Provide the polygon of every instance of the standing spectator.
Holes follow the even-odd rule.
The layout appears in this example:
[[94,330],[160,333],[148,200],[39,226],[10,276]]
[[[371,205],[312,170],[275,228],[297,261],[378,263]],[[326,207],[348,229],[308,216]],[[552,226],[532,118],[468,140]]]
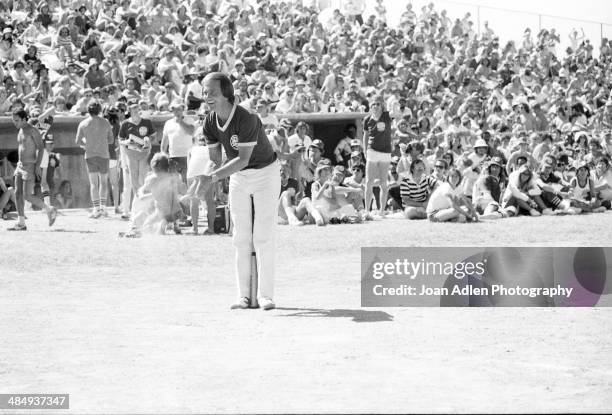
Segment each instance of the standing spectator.
[[366,205],[365,207],[366,213],[370,213],[373,197],[373,188],[377,179],[380,190],[381,188],[379,202],[379,214],[382,216],[385,212],[385,203],[388,195],[387,178],[392,150],[391,127],[391,119],[388,112],[383,108],[384,102],[381,95],[375,95],[370,101],[369,105],[370,109],[370,114],[366,116],[363,122],[363,148],[367,149],[366,158],[366,191],[365,195]]
[[108,145],[114,142],[112,127],[108,121],[100,116],[101,110],[101,105],[97,102],[93,102],[87,107],[89,117],[79,123],[77,130],[76,143],[85,150],[85,160],[87,165],[90,187],[90,191],[93,209],[89,217],[96,219],[102,216],[108,216],[105,208],[108,189],[109,149]]
[[144,180],[148,170],[148,157],[151,150],[151,143],[155,133],[155,130],[150,120],[142,118],[138,101],[131,101],[129,105],[130,118],[125,120],[121,126],[118,136],[121,144],[125,146],[125,150],[127,157],[127,162],[131,180],[132,189],[138,189],[144,184]]
[[294,134],[288,137],[288,142],[290,151],[294,151],[298,146],[302,146],[306,148],[309,148],[312,142],[312,138],[308,134],[308,126],[305,122],[301,121],[296,125]]

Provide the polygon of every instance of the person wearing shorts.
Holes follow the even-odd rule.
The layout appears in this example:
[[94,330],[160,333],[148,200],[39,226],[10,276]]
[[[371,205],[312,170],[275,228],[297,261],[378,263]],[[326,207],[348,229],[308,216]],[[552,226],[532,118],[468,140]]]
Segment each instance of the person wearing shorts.
[[47,214],[49,226],[54,225],[57,215],[57,209],[44,203],[44,201],[34,195],[35,174],[40,168],[42,159],[44,146],[40,132],[28,122],[28,114],[24,109],[20,109],[13,112],[13,122],[18,131],[18,162],[14,173],[15,183],[15,192],[18,215],[18,223],[7,229],[13,231],[24,231],[28,229],[25,223],[25,201],[32,203],[32,205],[45,210]]
[[364,133],[363,138],[364,146],[367,150],[366,155],[365,199],[366,205],[365,207],[366,213],[370,213],[373,197],[373,187],[377,181],[380,189],[379,212],[381,216],[385,213],[386,204],[388,193],[387,177],[392,154],[391,119],[388,111],[384,110],[384,101],[381,95],[376,95],[371,99],[370,106],[370,114],[366,116],[363,122],[363,129]]
[[96,100],[88,105],[88,117],[79,123],[77,130],[76,140],[76,144],[82,147],[85,151],[85,159],[88,172],[90,187],[90,192],[93,208],[90,217],[96,219],[102,216],[108,216],[105,208],[108,189],[109,151],[109,144],[114,143],[114,138],[111,126],[107,119],[100,116],[101,110],[101,106]]
[[[167,120],[164,125],[161,143],[161,151],[168,154],[171,161],[174,165],[173,167],[180,175],[185,185],[188,185],[187,179],[188,156],[193,144],[193,139],[195,131],[195,126],[187,121],[184,115],[185,105],[181,102],[175,102],[170,105],[170,109],[175,117]],[[193,216],[198,217],[199,201],[197,198],[192,198],[190,202],[190,208],[192,219],[185,224],[194,228],[194,232],[197,233],[197,224],[193,224]]]

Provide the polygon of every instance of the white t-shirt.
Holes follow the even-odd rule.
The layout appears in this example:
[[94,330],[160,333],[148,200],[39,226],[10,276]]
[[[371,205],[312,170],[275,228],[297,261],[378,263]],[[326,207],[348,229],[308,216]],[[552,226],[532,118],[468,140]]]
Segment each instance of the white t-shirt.
[[436,211],[447,209],[452,207],[451,200],[450,202],[449,197],[455,197],[461,195],[462,191],[461,186],[457,186],[454,190],[448,182],[443,182],[437,187],[431,195],[427,206],[426,211],[428,215]]
[[[612,170],[607,170],[601,178],[597,178],[593,171],[592,175],[591,173],[591,178],[594,182],[594,186],[597,187],[607,184],[612,185]],[[600,191],[599,197],[603,200],[612,200],[612,189],[608,188]]]
[[210,173],[211,169],[211,165],[209,153],[209,148],[206,146],[194,146],[191,150],[191,156],[189,160],[187,172],[187,178],[192,178],[197,176],[206,174]]
[[296,147],[301,144],[308,149],[308,148],[312,142],[312,139],[307,135],[305,135],[303,140],[299,137],[297,133],[288,137],[288,143],[291,151],[295,150]]
[[166,121],[164,125],[163,132],[168,137],[169,149],[169,157],[187,157],[192,146],[192,135],[188,133],[181,127],[177,121],[173,118]]

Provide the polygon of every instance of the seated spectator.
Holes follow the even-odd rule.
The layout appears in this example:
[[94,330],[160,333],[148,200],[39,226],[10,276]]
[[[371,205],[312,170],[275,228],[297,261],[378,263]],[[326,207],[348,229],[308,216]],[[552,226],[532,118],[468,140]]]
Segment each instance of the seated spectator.
[[302,219],[303,221],[311,211],[312,207],[309,198],[303,198],[298,204],[297,200],[297,196],[299,192],[299,182],[289,176],[291,169],[286,163],[281,166],[281,191],[279,201],[279,213],[280,223],[287,224],[287,223],[292,226],[299,226],[303,225]]
[[462,176],[459,170],[452,168],[449,172],[447,181],[440,184],[434,191],[429,199],[426,210],[427,217],[433,222],[455,222],[478,221],[478,216],[471,203],[463,194],[461,187]]
[[601,202],[602,205],[608,209],[612,209],[612,170],[610,167],[610,158],[603,156],[596,160],[594,175],[593,173],[595,190],[598,194],[598,198]]
[[[2,219],[7,219],[9,210],[11,207],[16,208],[16,203],[15,190],[13,187],[7,186],[1,176],[0,178],[0,212]],[[10,202],[13,205],[9,205]]]
[[323,226],[334,221],[331,219],[342,219],[345,217],[357,217],[357,212],[353,206],[346,199],[346,191],[359,190],[346,188],[343,189],[339,188],[337,180],[333,180],[331,163],[320,163],[317,167],[315,173],[315,180],[312,186],[312,205],[311,214],[315,220],[315,223],[319,226]]
[[499,157],[494,157],[485,166],[482,173],[474,185],[472,196],[472,203],[477,213],[479,213],[481,218],[494,219],[507,217],[507,215],[501,206],[501,197],[507,185],[507,179],[503,164],[503,160]]
[[595,187],[593,178],[590,173],[590,168],[587,163],[582,161],[577,163],[576,168],[576,175],[570,182],[570,194],[571,206],[575,209],[576,213],[582,213],[593,212],[598,213],[603,212],[607,209],[601,205],[601,202],[597,199]]
[[423,219],[427,218],[426,209],[429,198],[432,193],[438,184],[437,180],[431,176],[427,175],[424,162],[419,159],[414,159],[410,165],[409,171],[410,173],[403,178],[400,183],[400,190],[402,202],[404,209],[404,214],[407,219]]
[[56,54],[59,60],[65,63],[71,61],[75,59],[75,49],[70,34],[70,30],[68,26],[64,25],[58,29],[57,36],[53,39],[52,47],[56,50]]
[[74,200],[72,188],[70,180],[63,180],[60,184],[58,191],[54,197],[55,205],[58,209],[70,209],[74,207]]
[[520,168],[509,174],[508,185],[503,195],[502,202],[502,206],[509,216],[517,216],[523,214],[528,214],[532,216],[540,216],[545,209],[547,214],[553,213],[550,209],[546,207],[540,196],[541,192],[528,165],[524,164]]

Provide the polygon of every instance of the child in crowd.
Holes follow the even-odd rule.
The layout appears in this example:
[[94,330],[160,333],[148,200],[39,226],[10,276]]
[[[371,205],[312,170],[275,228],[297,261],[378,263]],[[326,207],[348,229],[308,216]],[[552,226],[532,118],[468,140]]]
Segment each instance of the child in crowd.
[[429,199],[426,210],[427,216],[431,222],[455,222],[478,221],[478,216],[471,203],[463,194],[461,183],[463,178],[461,173],[457,168],[452,168],[449,172],[447,181],[440,184],[434,191]]

